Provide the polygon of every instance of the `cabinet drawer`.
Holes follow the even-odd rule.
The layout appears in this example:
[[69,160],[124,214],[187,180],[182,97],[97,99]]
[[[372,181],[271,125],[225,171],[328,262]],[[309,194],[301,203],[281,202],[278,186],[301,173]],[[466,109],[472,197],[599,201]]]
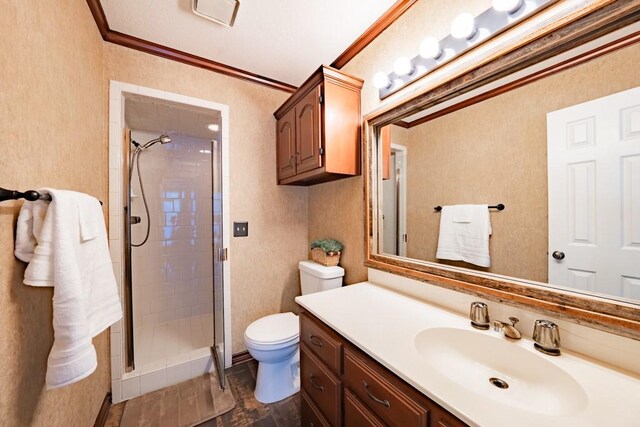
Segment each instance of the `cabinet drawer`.
[[301,427],[329,427],[330,425],[324,418],[320,412],[311,401],[303,390],[301,393]]
[[335,333],[329,330],[325,327],[321,325],[313,318],[304,312],[300,314],[300,341],[306,344],[311,351],[335,374],[340,376],[341,368],[341,357],[342,345]]
[[384,427],[385,425],[370,411],[367,408],[349,389],[345,389],[344,394],[344,427]]
[[304,342],[300,347],[301,353],[301,388],[322,413],[331,425],[338,426],[340,422],[341,394],[341,383],[310,351]]
[[381,373],[377,372],[377,367],[373,365],[369,367],[367,362],[349,349],[345,349],[344,356],[344,385],[349,388],[378,416],[389,425],[406,427],[411,426],[427,426],[428,410],[414,400],[410,398],[408,394],[395,384],[398,380],[394,380]]

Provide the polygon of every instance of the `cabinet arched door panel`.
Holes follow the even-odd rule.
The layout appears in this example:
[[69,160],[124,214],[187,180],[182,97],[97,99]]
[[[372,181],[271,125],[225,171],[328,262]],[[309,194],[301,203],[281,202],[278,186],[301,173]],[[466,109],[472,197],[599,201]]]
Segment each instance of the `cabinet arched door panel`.
[[290,177],[296,174],[295,161],[296,148],[295,135],[295,109],[292,109],[281,118],[277,123],[277,162],[278,180]]
[[321,90],[320,85],[303,97],[295,109],[296,110],[297,156],[298,156],[296,168],[298,174],[318,168],[322,166],[321,143],[321,106],[320,102]]

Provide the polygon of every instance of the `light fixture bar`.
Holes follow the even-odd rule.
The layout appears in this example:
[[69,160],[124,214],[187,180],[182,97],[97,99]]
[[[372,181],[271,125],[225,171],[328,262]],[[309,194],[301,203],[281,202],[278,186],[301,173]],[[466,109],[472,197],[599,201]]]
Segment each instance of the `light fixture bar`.
[[[378,87],[380,99],[384,99],[412,82],[417,80],[439,68],[461,54],[478,45],[494,37],[512,26],[524,18],[529,16],[545,7],[557,2],[559,0],[527,0],[520,2],[506,2],[502,0],[494,3],[509,3],[520,4],[514,11],[514,6],[502,8],[508,10],[497,10],[494,6],[474,18],[473,22],[476,27],[471,31],[466,31],[469,37],[456,38],[451,33],[438,42],[440,51],[436,58],[424,57],[419,54],[409,61],[412,65],[410,73],[399,74],[394,71],[387,74],[386,86],[382,85],[382,73],[377,73],[376,86]],[[462,19],[462,23],[468,25],[468,20]],[[407,65],[403,64],[403,72],[407,69]],[[432,40],[431,45],[435,44]]]

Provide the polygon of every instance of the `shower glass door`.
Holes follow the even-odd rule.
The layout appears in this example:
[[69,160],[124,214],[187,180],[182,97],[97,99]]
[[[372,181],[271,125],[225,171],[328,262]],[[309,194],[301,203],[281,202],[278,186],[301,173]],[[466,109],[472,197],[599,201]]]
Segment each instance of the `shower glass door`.
[[224,262],[227,258],[226,249],[223,245],[223,207],[222,170],[222,143],[215,138],[212,142],[212,207],[213,259],[213,302],[214,310],[213,345],[211,349],[219,380],[220,386],[223,390],[226,386],[225,368],[224,323],[224,295],[223,276]]

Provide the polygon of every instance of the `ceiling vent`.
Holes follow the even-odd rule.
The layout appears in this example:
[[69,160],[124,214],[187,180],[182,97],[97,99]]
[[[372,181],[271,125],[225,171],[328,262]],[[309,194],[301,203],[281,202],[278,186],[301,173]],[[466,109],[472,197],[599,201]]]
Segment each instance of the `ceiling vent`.
[[230,27],[234,25],[240,2],[239,0],[193,0],[192,9],[195,14],[220,24]]

